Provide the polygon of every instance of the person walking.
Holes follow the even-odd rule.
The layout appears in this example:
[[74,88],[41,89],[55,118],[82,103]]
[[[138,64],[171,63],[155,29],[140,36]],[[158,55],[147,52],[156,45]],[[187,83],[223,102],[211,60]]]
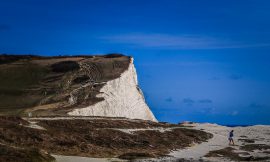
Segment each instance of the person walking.
[[235,130],[231,130],[229,134],[229,139],[228,137],[229,141],[229,145],[232,145],[230,144],[235,145],[234,142],[233,138],[234,134],[233,135],[234,131]]

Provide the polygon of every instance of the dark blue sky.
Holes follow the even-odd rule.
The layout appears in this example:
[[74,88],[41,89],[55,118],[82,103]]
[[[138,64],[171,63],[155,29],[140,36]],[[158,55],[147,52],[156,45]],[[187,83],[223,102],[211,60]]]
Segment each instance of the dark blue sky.
[[174,0],[32,0],[0,0],[0,53],[52,55],[69,54],[99,54],[116,52],[134,56],[139,77],[140,85],[145,93],[147,101],[157,118],[162,121],[176,122],[187,120],[202,122],[214,122],[222,124],[270,124],[270,5],[270,1],[266,0]]

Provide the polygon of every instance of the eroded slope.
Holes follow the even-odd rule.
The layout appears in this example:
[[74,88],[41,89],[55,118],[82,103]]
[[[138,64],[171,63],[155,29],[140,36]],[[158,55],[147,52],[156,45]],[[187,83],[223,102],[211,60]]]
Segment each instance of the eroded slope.
[[4,115],[9,114],[14,115],[20,115],[27,114],[30,112],[34,115],[64,115],[75,108],[81,108],[96,104],[105,99],[101,97],[96,96],[101,93],[100,90],[108,81],[118,78],[129,67],[131,58],[126,56],[115,54],[110,55],[100,56],[87,56],[65,57],[49,57],[27,56],[23,56],[1,55],[0,60],[0,114]]

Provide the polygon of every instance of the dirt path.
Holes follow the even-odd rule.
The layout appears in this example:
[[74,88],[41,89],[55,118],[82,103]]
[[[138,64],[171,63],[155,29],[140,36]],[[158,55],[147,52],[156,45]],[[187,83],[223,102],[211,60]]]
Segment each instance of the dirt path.
[[196,129],[200,130],[202,129],[205,131],[213,134],[213,138],[209,139],[208,142],[204,142],[200,144],[195,144],[192,146],[186,149],[181,150],[173,151],[170,155],[177,158],[192,159],[200,159],[210,151],[216,150],[224,148],[228,146],[227,133],[228,130],[230,129],[225,127],[212,125],[208,124],[210,125],[197,125],[193,128],[191,129]]
[[56,155],[52,155],[54,158],[55,156],[56,162],[109,162],[113,161],[122,162],[126,162],[126,160],[123,160],[115,158],[91,158],[87,157],[71,156]]
[[[251,152],[245,150],[241,150],[241,146],[247,145],[251,144],[247,142],[240,140],[242,139],[246,139],[254,141],[252,144],[257,144],[270,145],[270,126],[265,126],[259,125],[247,127],[234,127],[234,128],[222,126],[214,124],[192,124],[193,128],[191,129],[196,129],[205,131],[213,134],[213,138],[209,139],[208,142],[204,142],[200,144],[194,145],[186,149],[174,151],[169,154],[176,158],[181,158],[189,160],[194,160],[215,161],[231,161],[225,157],[204,157],[208,152],[223,149],[229,147],[235,149],[234,153],[249,153],[248,157],[249,156],[258,157],[270,157],[269,153],[263,153],[263,150],[249,151]],[[228,133],[232,130],[234,130],[234,135],[235,135],[234,139],[236,146],[228,146]],[[240,154],[240,156],[246,156],[241,154]]]
[[[22,118],[25,120],[29,121],[34,120],[38,121],[39,120],[73,120],[77,119],[86,120],[103,119],[116,120],[123,120],[132,121],[136,121],[135,119],[122,118],[106,117],[90,116],[66,116],[62,117],[38,117]],[[139,122],[141,121],[139,120],[137,121]]]

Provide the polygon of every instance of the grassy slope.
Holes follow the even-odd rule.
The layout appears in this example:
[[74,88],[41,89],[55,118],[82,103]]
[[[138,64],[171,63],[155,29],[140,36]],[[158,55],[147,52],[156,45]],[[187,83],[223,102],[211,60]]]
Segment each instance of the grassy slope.
[[21,110],[22,108],[34,106],[38,101],[39,100],[43,97],[42,94],[38,95],[37,94],[33,95],[30,94],[32,93],[25,93],[26,90],[38,84],[42,79],[48,73],[48,69],[39,65],[25,62],[20,64],[14,65],[1,65],[0,78],[0,108],[2,112],[9,114],[18,114]]
[[[104,99],[96,97],[103,85],[100,83],[117,78],[128,67],[130,58],[126,56],[118,55],[110,55],[91,57],[93,56],[65,57],[47,57],[25,56],[14,56],[0,55],[0,115],[26,115],[26,111],[31,111],[33,115],[64,115],[73,108],[86,107]],[[70,105],[69,100],[71,92],[84,84],[94,81],[96,83],[81,89],[74,94],[77,100],[76,104]],[[82,64],[82,67],[78,64]]]

